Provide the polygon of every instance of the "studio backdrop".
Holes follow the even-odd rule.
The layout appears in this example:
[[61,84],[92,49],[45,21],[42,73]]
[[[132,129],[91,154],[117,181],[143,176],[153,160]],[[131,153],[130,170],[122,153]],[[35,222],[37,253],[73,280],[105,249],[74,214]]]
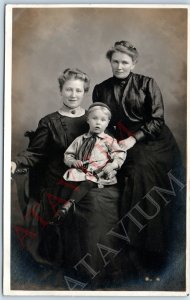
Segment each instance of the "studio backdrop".
[[165,120],[175,136],[183,155],[184,163],[186,152],[186,82],[187,60],[187,9],[123,8],[76,8],[14,8],[13,14],[12,83],[12,151],[13,157],[27,146],[28,141],[24,136],[24,131],[35,129],[41,117],[58,109],[61,105],[57,78],[62,71],[68,67],[77,67],[87,73],[91,80],[91,87],[83,104],[86,109],[92,102],[92,91],[95,85],[112,76],[110,64],[105,55],[108,49],[118,40],[128,40],[135,45],[140,54],[139,61],[135,67],[134,72],[146,75],[155,78],[163,95],[165,110]]

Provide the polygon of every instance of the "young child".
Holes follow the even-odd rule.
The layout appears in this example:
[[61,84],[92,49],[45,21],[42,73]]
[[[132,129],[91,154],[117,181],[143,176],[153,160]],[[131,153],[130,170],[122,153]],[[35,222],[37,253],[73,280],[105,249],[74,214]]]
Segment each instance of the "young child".
[[[87,115],[87,122],[89,125],[89,132],[76,138],[68,148],[64,155],[64,162],[69,168],[66,172],[63,177],[65,181],[72,182],[75,187],[72,191],[70,188],[70,195],[67,202],[58,209],[53,219],[52,224],[60,224],[72,206],[83,198],[89,191],[93,187],[103,188],[104,186],[116,184],[117,180],[115,174],[113,177],[113,171],[120,169],[126,157],[126,152],[122,150],[114,138],[104,132],[108,125],[111,118],[111,112],[108,106],[104,103],[96,102],[89,107]],[[68,193],[67,187],[63,187],[62,193],[61,197],[65,198]]]

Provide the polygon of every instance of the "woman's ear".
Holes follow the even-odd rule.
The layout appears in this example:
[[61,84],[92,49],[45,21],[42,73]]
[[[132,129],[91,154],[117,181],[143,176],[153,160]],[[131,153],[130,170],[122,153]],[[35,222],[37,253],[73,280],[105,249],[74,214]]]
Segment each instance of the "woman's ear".
[[137,61],[136,59],[134,62],[133,60],[133,66],[132,64],[131,69],[134,69],[136,65]]
[[133,62],[133,66],[132,64],[131,69],[132,70],[135,68],[136,64],[136,62]]

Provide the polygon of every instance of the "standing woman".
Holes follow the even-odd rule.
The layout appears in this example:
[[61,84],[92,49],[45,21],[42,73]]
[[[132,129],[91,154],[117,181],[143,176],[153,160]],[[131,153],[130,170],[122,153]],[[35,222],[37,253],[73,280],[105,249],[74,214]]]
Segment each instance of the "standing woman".
[[[175,140],[169,128],[165,125],[163,100],[159,87],[153,78],[137,74],[132,72],[138,60],[138,51],[129,41],[117,41],[111,49],[107,51],[106,56],[111,65],[113,76],[99,84],[95,86],[93,93],[93,102],[100,101],[108,105],[112,112],[111,129],[115,131],[116,138],[120,141],[120,145],[127,151],[127,157],[121,175],[120,180],[125,177],[126,180],[122,182],[124,189],[121,201],[121,216],[125,225],[129,239],[128,255],[139,273],[144,276],[145,280],[149,280],[151,274],[157,276],[165,265],[169,256],[175,250],[171,240],[177,238],[175,229],[176,213],[182,204],[180,203],[179,190],[183,187],[181,170],[182,166],[179,150]],[[172,182],[177,190],[176,195],[172,191],[171,179],[173,175],[178,181]],[[156,186],[166,191],[162,195],[152,189]],[[147,196],[151,190],[151,198]],[[182,234],[184,236],[184,226]],[[135,222],[134,218],[139,222]]]

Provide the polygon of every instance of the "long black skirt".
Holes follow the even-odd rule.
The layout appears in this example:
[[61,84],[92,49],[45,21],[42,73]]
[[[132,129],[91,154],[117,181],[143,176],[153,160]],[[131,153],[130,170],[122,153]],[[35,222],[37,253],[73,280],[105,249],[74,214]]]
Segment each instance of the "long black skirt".
[[[139,142],[132,148],[128,151],[126,161],[121,171],[119,179],[124,187],[120,210],[120,216],[127,229],[127,233],[129,238],[129,246],[137,248],[141,251],[149,251],[168,254],[177,242],[183,243],[185,235],[185,186],[182,162],[178,147],[174,138],[167,126],[164,126],[163,130],[156,140]],[[121,181],[125,176],[125,182]]]
[[[50,265],[55,268],[64,270],[64,275],[79,281],[85,282],[87,288],[103,288],[108,285],[112,276],[117,276],[120,271],[120,267],[117,261],[117,256],[120,252],[120,246],[117,238],[109,234],[111,229],[117,230],[117,223],[119,220],[119,201],[121,194],[117,185],[101,188],[92,188],[82,200],[75,205],[75,210],[69,213],[62,225],[51,225],[47,223],[53,217],[55,206],[51,204],[57,201],[60,203],[59,192],[59,188],[44,191],[41,203],[37,208],[36,214],[41,217],[36,218],[32,217],[28,221],[28,229],[37,233],[35,239],[28,239],[27,244],[27,248],[37,262]],[[34,201],[28,208],[34,207]]]

